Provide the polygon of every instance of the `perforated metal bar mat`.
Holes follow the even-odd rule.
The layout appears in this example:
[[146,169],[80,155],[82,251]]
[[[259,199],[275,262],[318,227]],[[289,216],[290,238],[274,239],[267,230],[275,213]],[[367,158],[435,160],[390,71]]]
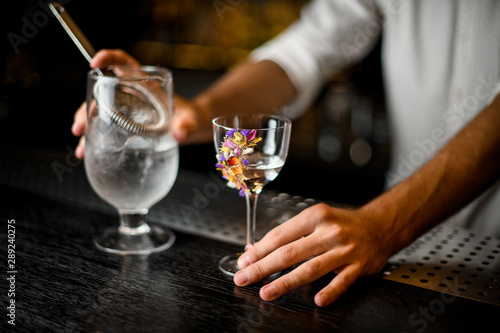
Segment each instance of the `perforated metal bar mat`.
[[384,274],[385,279],[404,283],[441,292],[446,294],[455,295],[493,304],[500,305],[500,240],[491,236],[482,234],[461,228],[446,225],[442,225],[435,228],[420,238],[411,245],[391,258]]
[[[500,239],[445,224],[437,227],[421,237],[411,245],[392,257],[383,273],[383,278],[390,280],[492,304],[500,305]],[[219,175],[215,171],[207,174],[180,170],[177,181],[169,195],[151,209],[148,219],[152,222],[167,225],[173,229],[243,246],[246,240],[245,209],[245,200],[237,195],[237,191],[227,188]],[[91,189],[84,173],[83,164],[77,161],[68,147],[66,155],[60,153],[25,151],[0,146],[1,159],[0,166],[0,183],[13,187],[25,190],[66,203],[86,207],[108,213],[118,224],[118,216],[115,209],[104,202]],[[258,239],[268,231],[318,201],[264,189],[259,199],[256,233]],[[444,298],[447,302],[453,298]]]

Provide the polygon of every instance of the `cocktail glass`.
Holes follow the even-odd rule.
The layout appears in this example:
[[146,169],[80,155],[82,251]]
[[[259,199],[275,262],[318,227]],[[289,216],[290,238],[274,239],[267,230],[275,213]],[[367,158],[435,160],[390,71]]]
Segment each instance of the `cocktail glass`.
[[[291,128],[291,121],[281,116],[260,114],[226,116],[213,119],[213,131],[215,148],[217,153],[217,169],[221,170],[224,178],[228,181],[228,186],[238,189],[240,194],[245,197],[247,213],[247,228],[246,241],[248,247],[255,243],[255,234],[257,203],[258,196],[264,186],[276,178],[284,165],[288,151]],[[219,268],[225,275],[233,276],[238,271],[237,260],[240,254],[236,253],[226,256],[219,261]]]

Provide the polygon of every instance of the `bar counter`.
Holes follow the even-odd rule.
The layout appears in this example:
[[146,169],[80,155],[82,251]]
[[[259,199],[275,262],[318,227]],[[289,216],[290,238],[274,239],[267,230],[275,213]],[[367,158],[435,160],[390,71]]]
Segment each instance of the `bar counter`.
[[[0,252],[3,259],[1,284],[2,314],[2,331],[13,332],[451,332],[486,331],[498,326],[499,301],[487,302],[444,292],[388,279],[397,266],[389,263],[388,268],[379,274],[356,282],[337,302],[324,308],[315,307],[312,297],[334,277],[332,273],[273,302],[263,302],[257,293],[264,282],[240,289],[217,269],[218,260],[228,253],[240,251],[244,240],[244,202],[235,191],[225,188],[213,172],[202,173],[181,169],[172,191],[150,211],[149,222],[168,225],[176,234],[175,244],[168,250],[147,256],[123,256],[101,252],[94,246],[93,237],[109,226],[118,225],[118,216],[114,209],[97,197],[88,185],[82,163],[75,159],[69,146],[66,150],[30,150],[2,145],[0,168],[1,208]],[[274,224],[315,203],[314,199],[303,200],[281,193],[264,190],[265,197],[259,210],[259,230],[260,236]],[[498,280],[492,279],[490,288],[499,293]],[[15,252],[8,252],[8,244],[15,244]],[[9,231],[9,225],[15,225],[15,236]],[[497,270],[498,254],[491,265]],[[436,244],[426,244],[431,249]]]

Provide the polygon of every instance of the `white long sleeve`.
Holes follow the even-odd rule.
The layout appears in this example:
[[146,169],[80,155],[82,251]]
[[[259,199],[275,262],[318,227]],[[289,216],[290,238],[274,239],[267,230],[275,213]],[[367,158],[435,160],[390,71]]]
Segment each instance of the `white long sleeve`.
[[334,1],[328,0],[317,0],[306,5],[302,11],[300,19],[277,37],[255,50],[251,55],[252,61],[267,60],[272,60],[283,68],[292,82],[297,92],[297,98],[293,104],[286,107],[286,115],[293,118],[303,112],[314,99],[323,85],[334,73],[359,60],[370,50],[378,39],[382,23],[382,18],[379,14],[373,1],[347,0]]
[[[254,61],[266,59],[274,61],[284,69],[296,89],[297,97],[294,103],[289,106],[287,116],[294,117],[299,115],[313,100],[325,81],[337,70],[358,60],[368,52],[382,31],[382,65],[392,140],[392,154],[390,170],[387,174],[388,186],[392,186],[410,175],[426,162],[453,136],[468,122],[487,106],[500,91],[500,1],[494,0],[376,0],[372,1],[352,0],[313,0],[304,9],[300,20],[276,38],[253,52],[251,56]],[[476,227],[500,237],[500,180],[486,192],[456,215],[450,219],[460,225]]]

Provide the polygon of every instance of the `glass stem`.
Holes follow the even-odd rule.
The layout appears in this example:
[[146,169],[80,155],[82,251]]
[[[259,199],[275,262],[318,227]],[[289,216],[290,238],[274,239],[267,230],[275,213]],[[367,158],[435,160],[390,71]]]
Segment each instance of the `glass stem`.
[[258,193],[255,193],[250,191],[246,191],[245,194],[246,203],[247,211],[247,231],[246,235],[247,239],[246,240],[247,245],[253,245],[255,241],[256,218]]
[[148,233],[150,231],[150,227],[146,222],[146,216],[149,210],[145,209],[137,211],[138,210],[131,211],[119,210],[120,220],[119,232],[123,234],[130,235],[136,235]]

